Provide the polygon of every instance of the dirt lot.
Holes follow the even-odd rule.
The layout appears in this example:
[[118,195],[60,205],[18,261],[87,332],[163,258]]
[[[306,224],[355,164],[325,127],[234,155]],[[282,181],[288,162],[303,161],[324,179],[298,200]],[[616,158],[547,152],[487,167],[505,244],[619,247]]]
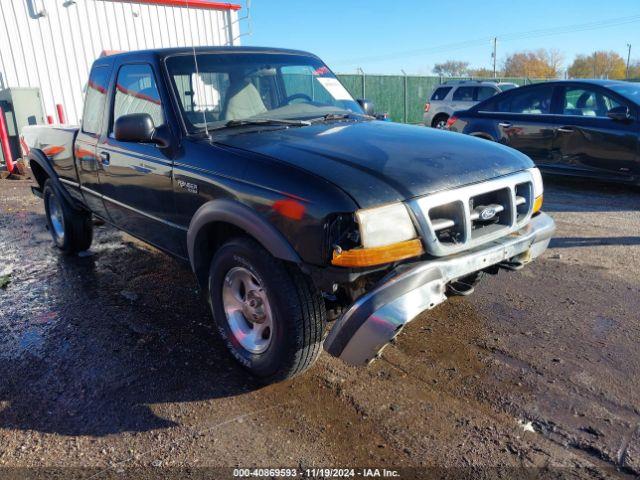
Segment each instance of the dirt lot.
[[474,472],[474,476],[514,476],[520,467],[538,467],[548,475],[581,478],[640,476],[640,189],[548,179],[545,208],[558,221],[558,234],[546,255],[521,273],[501,273],[486,280],[471,297],[454,299],[415,320],[375,365],[361,369],[351,368],[325,354],[311,371],[296,380],[263,387],[249,379],[226,353],[213,331],[209,314],[198,295],[191,273],[176,261],[108,227],[98,227],[90,257],[63,257],[53,248],[44,224],[42,202],[31,195],[28,182],[0,181],[0,284],[10,282],[0,290],[0,472],[35,472],[7,467],[82,467],[63,476],[97,477],[143,467],[139,472],[194,472],[199,467],[398,467],[409,473],[426,472],[426,467],[461,467],[447,472]]

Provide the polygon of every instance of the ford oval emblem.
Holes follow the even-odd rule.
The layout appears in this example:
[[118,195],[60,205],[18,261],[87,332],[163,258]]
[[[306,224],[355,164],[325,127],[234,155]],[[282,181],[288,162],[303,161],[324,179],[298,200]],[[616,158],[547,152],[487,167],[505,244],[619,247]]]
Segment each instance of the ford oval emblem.
[[496,212],[495,208],[491,207],[487,207],[480,212],[480,218],[485,221],[489,220],[495,217],[495,216],[497,212]]

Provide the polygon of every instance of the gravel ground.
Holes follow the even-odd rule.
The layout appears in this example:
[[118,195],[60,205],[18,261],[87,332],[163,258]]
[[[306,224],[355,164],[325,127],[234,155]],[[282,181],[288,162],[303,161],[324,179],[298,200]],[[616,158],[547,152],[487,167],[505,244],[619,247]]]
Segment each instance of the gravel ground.
[[184,478],[205,467],[355,467],[400,468],[406,476],[438,472],[509,478],[527,471],[554,477],[586,478],[633,477],[640,474],[640,270],[640,190],[591,182],[546,179],[545,209],[557,220],[558,232],[546,255],[522,271],[489,277],[471,297],[455,298],[414,320],[378,362],[367,368],[352,368],[325,354],[311,371],[292,381],[264,387],[249,379],[230,357],[214,334],[209,313],[198,295],[192,275],[182,264],[107,226],[97,227],[93,248],[88,256],[64,257],[53,248],[44,221],[42,202],[30,194],[28,182],[0,180],[0,474],[35,475],[33,467],[64,468],[61,478],[105,478],[136,470],[136,479],[171,471]]

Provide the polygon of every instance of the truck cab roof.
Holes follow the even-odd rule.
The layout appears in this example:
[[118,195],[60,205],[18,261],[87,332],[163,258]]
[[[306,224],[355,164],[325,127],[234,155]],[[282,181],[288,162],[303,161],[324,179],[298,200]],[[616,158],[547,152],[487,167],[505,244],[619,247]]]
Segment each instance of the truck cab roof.
[[121,52],[112,54],[99,58],[94,62],[94,66],[102,65],[107,66],[112,65],[117,61],[122,61],[122,59],[133,60],[139,60],[153,58],[160,59],[175,55],[186,54],[191,54],[195,51],[196,54],[207,53],[258,54],[256,53],[266,54],[284,54],[317,57],[313,54],[305,51],[279,48],[265,47],[223,46],[204,46],[200,47],[183,47],[141,50]]

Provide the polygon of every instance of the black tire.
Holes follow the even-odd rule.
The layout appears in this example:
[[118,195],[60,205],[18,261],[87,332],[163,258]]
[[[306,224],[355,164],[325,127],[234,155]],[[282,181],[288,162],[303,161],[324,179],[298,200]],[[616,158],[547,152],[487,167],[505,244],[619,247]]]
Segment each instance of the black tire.
[[93,231],[92,218],[90,213],[77,210],[72,208],[64,198],[58,193],[51,180],[47,180],[44,185],[43,191],[43,195],[47,225],[56,246],[66,254],[71,254],[86,250],[90,248],[93,236]]
[[[251,238],[237,237],[224,244],[216,253],[212,261],[209,274],[209,292],[208,297],[216,326],[227,347],[236,360],[254,375],[267,382],[275,382],[296,376],[312,366],[321,352],[323,335],[326,324],[326,314],[324,301],[320,293],[313,285],[310,278],[302,273],[297,267],[274,258],[259,244]],[[248,270],[259,285],[264,287],[264,294],[270,307],[273,330],[269,331],[269,343],[264,352],[253,353],[242,346],[230,327],[223,300],[223,285],[228,274],[243,269]]]
[[[449,117],[447,114],[439,114],[434,117],[434,118],[431,125],[433,128],[443,129]],[[437,126],[441,123],[439,122],[444,122],[444,125],[440,126]]]

